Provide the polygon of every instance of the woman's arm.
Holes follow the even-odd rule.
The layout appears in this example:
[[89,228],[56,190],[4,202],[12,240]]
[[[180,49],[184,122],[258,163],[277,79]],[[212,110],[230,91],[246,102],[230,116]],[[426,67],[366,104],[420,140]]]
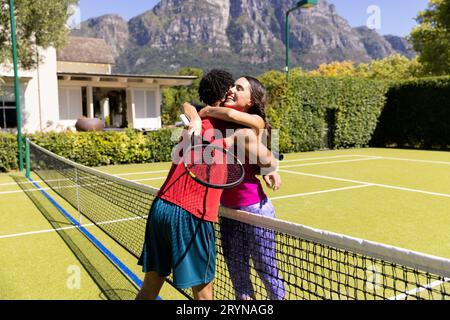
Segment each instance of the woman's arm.
[[247,157],[245,161],[256,164],[261,168],[261,174],[266,175],[273,172],[277,170],[278,165],[278,161],[273,155],[271,151],[263,144],[262,144],[258,135],[253,129],[244,128],[237,130],[231,135],[226,138],[226,144],[230,147],[235,145],[245,152],[245,156]]
[[199,114],[201,118],[207,116],[219,119],[236,123],[243,125],[252,129],[259,130],[265,128],[265,122],[260,116],[243,112],[229,108],[223,107],[211,107],[209,106],[202,109]]
[[190,134],[194,133],[195,135],[199,135],[201,134],[202,122],[200,117],[195,107],[189,103],[185,102],[182,106],[183,113],[189,118],[190,122],[190,123],[187,127],[189,135]]

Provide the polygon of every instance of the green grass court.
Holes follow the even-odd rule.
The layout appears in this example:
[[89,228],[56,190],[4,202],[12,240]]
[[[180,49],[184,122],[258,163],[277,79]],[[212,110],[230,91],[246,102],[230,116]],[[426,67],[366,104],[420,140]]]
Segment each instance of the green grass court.
[[[267,192],[275,207],[277,218],[321,229],[443,257],[450,258],[450,152],[385,149],[352,149],[288,154],[280,164],[280,173],[283,180],[282,188],[277,192]],[[0,258],[0,299],[104,299],[111,298],[104,292],[111,292],[115,287],[128,288],[121,297],[131,298],[136,290],[123,277],[75,228],[28,183],[14,174],[0,174]],[[161,187],[171,163],[158,163],[104,167],[98,169],[124,178],[155,187]],[[89,225],[85,228],[96,237],[128,267],[138,276],[143,277],[135,259],[96,227]],[[78,219],[78,213],[51,190],[45,190],[74,217]],[[183,297],[166,284],[161,293],[162,299],[178,299]],[[42,187],[46,186],[36,177],[32,177]]]

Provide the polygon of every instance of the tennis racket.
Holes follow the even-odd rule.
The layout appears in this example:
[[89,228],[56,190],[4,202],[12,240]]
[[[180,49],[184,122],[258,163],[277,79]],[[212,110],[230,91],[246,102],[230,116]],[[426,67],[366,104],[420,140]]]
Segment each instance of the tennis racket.
[[[184,167],[190,177],[198,183],[207,187],[218,189],[225,189],[234,187],[241,183],[244,177],[245,171],[241,161],[232,153],[221,146],[209,142],[202,139],[197,144],[193,134],[191,144],[183,154],[183,161]],[[189,121],[185,115],[182,115],[181,118],[185,125],[189,124]]]

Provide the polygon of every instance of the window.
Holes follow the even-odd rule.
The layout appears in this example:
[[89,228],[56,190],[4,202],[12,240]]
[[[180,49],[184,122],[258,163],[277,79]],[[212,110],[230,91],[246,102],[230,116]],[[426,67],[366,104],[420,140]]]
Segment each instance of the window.
[[12,87],[2,87],[0,94],[0,129],[4,129],[17,128],[17,116],[15,99],[14,88]]
[[154,118],[158,117],[156,105],[156,93],[153,91],[146,91],[146,102],[147,100],[146,108],[147,114],[146,112],[147,118]]
[[59,87],[59,120],[74,120],[78,119],[82,117],[82,92],[81,88],[63,88]]
[[135,90],[134,94],[135,106],[135,114],[136,118],[146,118],[145,103],[145,91],[143,90]]
[[148,90],[135,90],[134,94],[135,104],[135,108],[136,118],[154,118],[159,117],[159,112],[156,106],[156,92]]

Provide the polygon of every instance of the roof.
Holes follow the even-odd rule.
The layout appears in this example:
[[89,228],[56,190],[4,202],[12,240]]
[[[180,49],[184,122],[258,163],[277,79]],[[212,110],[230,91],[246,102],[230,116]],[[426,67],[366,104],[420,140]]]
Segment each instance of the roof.
[[97,38],[77,37],[69,37],[67,45],[61,50],[58,50],[57,55],[57,61],[90,63],[111,64],[115,63],[111,47],[106,43],[104,39]]
[[87,73],[58,72],[57,74],[59,80],[80,81],[85,81],[99,83],[124,83],[122,84],[131,83],[156,83],[164,86],[165,85],[171,86],[176,85],[190,85],[198,77],[194,76],[187,76],[165,75],[148,75],[126,74],[109,74]]

